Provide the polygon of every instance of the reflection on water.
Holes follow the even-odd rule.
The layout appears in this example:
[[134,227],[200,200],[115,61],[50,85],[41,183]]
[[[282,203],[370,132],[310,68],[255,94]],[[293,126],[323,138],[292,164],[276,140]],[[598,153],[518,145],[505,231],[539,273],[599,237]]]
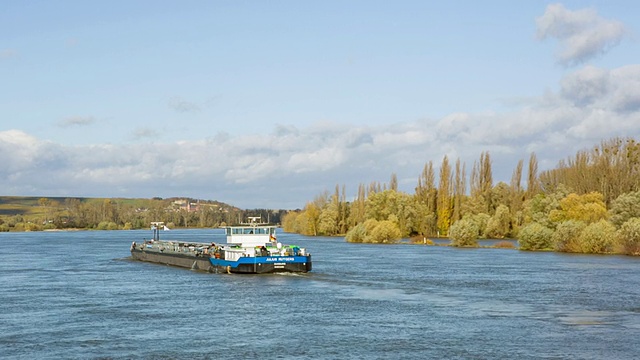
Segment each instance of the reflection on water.
[[615,323],[615,319],[617,314],[611,312],[603,311],[576,311],[562,316],[558,316],[558,319],[563,323],[569,325],[600,325],[611,324]]
[[[306,274],[241,275],[210,274],[129,260],[128,251],[130,242],[149,235],[144,231],[0,234],[0,301],[8,311],[0,312],[0,353],[3,359],[42,358],[314,358],[445,358],[536,359],[540,358],[629,359],[638,355],[637,339],[640,334],[640,259],[620,256],[594,256],[523,252],[497,249],[458,249],[438,246],[349,244],[337,238],[312,238],[280,233],[281,241],[306,247],[314,256],[313,272]],[[164,238],[179,238],[207,242],[224,242],[222,231],[179,230],[164,234]]]

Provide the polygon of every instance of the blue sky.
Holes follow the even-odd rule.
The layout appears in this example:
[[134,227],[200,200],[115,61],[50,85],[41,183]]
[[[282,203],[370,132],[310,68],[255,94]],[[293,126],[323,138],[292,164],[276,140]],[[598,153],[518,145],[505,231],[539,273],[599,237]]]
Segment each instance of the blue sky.
[[464,161],[468,172],[484,150],[492,155],[495,181],[508,181],[517,162],[536,152],[542,170],[556,166],[556,162],[613,136],[640,136],[640,49],[639,45],[640,5],[631,1],[454,1],[444,2],[418,1],[179,1],[5,1],[0,4],[0,157],[0,194],[5,195],[125,197],[180,196],[220,200],[240,207],[298,208],[319,193],[344,184],[352,197],[359,183],[388,180],[392,172],[398,175],[401,189],[412,192],[424,164],[431,160],[438,167],[444,155]]

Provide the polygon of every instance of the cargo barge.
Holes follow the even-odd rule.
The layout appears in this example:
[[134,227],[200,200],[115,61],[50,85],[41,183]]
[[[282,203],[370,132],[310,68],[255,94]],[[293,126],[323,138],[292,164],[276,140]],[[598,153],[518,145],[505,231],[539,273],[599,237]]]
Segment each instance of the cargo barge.
[[147,240],[140,244],[133,242],[130,249],[132,258],[137,260],[169,265],[214,273],[236,273],[255,274],[285,272],[309,272],[312,268],[312,262],[311,255],[305,249],[295,245],[284,245],[277,242],[275,225],[261,223],[259,217],[250,217],[248,223],[226,227],[226,244],[189,242],[173,240],[159,240],[160,231],[166,226],[161,222],[152,222],[153,239]]

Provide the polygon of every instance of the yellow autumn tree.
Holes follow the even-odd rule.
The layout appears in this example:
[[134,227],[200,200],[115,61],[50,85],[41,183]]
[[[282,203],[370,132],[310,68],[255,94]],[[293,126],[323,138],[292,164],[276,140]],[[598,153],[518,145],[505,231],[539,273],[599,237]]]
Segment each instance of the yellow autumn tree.
[[602,193],[591,192],[583,195],[579,195],[572,193],[568,195],[559,202],[560,209],[552,210],[549,215],[550,220],[557,223],[569,220],[577,220],[582,221],[588,224],[594,223],[607,218],[607,210]]

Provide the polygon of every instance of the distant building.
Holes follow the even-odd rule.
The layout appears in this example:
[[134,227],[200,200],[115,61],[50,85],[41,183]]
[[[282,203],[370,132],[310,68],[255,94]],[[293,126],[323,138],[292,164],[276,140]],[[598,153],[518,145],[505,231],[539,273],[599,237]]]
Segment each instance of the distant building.
[[196,212],[200,210],[200,205],[199,201],[197,202],[192,202],[187,199],[180,199],[172,202],[174,209],[179,210],[184,210],[188,212]]

